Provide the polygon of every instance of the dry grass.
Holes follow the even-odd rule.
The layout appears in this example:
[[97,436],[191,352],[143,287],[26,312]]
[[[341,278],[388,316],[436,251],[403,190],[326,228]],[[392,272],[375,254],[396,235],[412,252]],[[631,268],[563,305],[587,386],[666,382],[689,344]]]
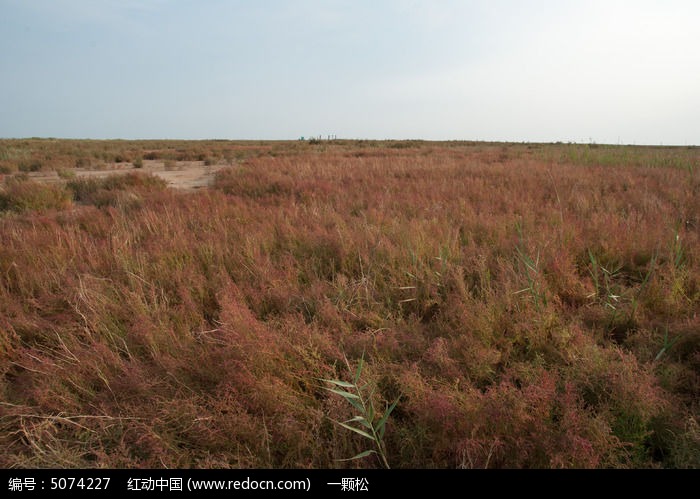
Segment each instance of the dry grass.
[[698,150],[418,142],[238,143],[33,141],[2,141],[2,161],[38,156],[46,169],[84,157],[182,161],[229,157],[234,165],[218,173],[214,188],[182,195],[143,174],[122,181],[69,179],[67,186],[30,186],[44,199],[14,208],[17,199],[36,198],[12,191],[14,179],[3,186],[0,233],[0,465],[88,467],[302,467],[379,466],[378,460],[337,461],[365,450],[362,438],[332,423],[352,418],[352,408],[327,391],[320,379],[344,379],[344,355],[354,364],[365,353],[363,376],[374,387],[377,407],[402,397],[386,426],[385,450],[392,467],[700,467],[700,390],[700,192]]

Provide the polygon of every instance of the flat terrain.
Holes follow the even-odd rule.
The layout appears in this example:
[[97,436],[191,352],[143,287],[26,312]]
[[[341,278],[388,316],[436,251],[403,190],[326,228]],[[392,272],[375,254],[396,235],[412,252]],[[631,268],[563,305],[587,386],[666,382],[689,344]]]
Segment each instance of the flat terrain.
[[[98,179],[114,175],[123,175],[128,173],[139,172],[153,175],[164,180],[170,188],[185,190],[193,190],[210,186],[213,182],[215,173],[226,165],[222,164],[214,165],[205,165],[203,161],[185,161],[179,162],[167,168],[165,161],[143,161],[143,166],[136,169],[132,163],[113,163],[99,169],[79,169],[73,170],[77,177],[93,178]],[[29,178],[37,182],[61,183],[62,179],[56,171],[41,171],[28,173]]]
[[390,467],[406,468],[700,468],[700,148],[402,141],[84,141],[24,139],[0,141],[0,453],[2,467],[283,468]]

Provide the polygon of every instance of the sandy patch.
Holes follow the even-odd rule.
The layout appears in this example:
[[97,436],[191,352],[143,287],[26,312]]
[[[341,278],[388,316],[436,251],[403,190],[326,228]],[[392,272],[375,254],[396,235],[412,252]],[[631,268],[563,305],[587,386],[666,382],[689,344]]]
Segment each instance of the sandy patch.
[[[130,163],[113,163],[99,169],[91,169],[75,168],[70,170],[78,177],[91,177],[102,178],[116,174],[125,174],[131,172],[140,172],[149,173],[164,179],[170,187],[185,190],[194,190],[210,186],[217,171],[228,166],[225,164],[205,165],[203,161],[190,161],[168,162],[167,167],[164,161],[152,160],[154,161],[143,161],[143,168],[136,168]],[[56,183],[64,181],[54,170],[50,172],[33,172],[28,175],[34,180],[51,183]]]

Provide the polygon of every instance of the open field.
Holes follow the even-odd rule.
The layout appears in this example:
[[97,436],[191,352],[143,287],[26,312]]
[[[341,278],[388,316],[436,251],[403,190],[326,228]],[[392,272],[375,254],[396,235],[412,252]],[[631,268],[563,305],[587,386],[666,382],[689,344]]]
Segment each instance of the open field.
[[[241,142],[215,141],[81,141],[29,139],[0,141],[0,425],[0,467],[380,467],[415,468],[584,467],[700,467],[700,148],[395,141]],[[337,424],[362,414],[340,392],[349,391],[360,359],[365,359],[359,380],[378,412],[350,422],[366,432],[385,424],[385,434],[371,439]],[[382,424],[384,409],[398,399],[394,410]],[[368,450],[378,451],[356,460],[340,461]]]

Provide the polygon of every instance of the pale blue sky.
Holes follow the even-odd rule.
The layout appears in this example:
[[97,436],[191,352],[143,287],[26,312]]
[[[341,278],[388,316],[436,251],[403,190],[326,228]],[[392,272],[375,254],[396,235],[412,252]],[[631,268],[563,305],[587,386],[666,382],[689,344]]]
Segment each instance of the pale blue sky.
[[667,144],[700,144],[700,1],[543,0],[324,0],[0,0],[0,137],[294,139],[301,136],[334,134],[341,138],[400,138]]

